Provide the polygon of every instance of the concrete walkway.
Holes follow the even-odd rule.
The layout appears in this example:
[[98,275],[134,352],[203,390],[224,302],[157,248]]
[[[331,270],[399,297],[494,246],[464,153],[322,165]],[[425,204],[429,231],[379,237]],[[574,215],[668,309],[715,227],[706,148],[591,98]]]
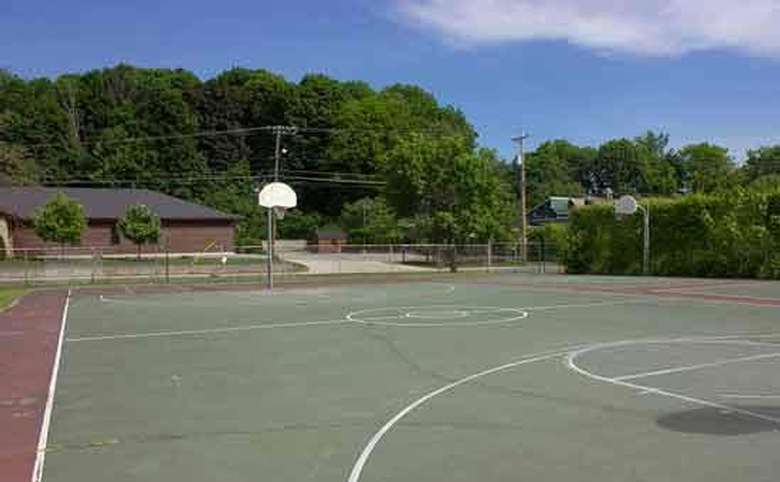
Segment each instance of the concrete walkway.
[[301,252],[297,253],[281,254],[284,260],[305,265],[308,269],[307,274],[367,273],[423,272],[434,272],[439,270],[432,268],[405,265],[398,263],[392,263],[375,259],[371,259],[361,254],[313,254]]

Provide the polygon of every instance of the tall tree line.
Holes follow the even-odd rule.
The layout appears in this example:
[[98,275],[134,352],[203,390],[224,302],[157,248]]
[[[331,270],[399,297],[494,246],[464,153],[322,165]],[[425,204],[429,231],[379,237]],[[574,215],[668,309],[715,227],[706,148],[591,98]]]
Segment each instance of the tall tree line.
[[[154,189],[243,216],[238,231],[240,242],[256,242],[262,236],[264,217],[256,204],[254,190],[274,165],[275,137],[269,126],[296,126],[298,130],[283,133],[282,173],[299,193],[300,207],[280,224],[281,235],[303,237],[325,222],[336,221],[365,238],[368,224],[376,227],[369,237],[378,243],[403,239],[432,241],[507,240],[517,237],[515,174],[495,152],[478,146],[476,132],[458,108],[442,105],[428,92],[413,85],[394,85],[378,90],[360,81],[341,81],[318,74],[307,75],[295,83],[269,71],[233,68],[205,81],[182,69],[150,69],[121,65],[55,78],[24,79],[0,70],[0,184],[42,184],[100,187],[133,187]],[[690,192],[712,192],[750,183],[776,183],[780,167],[780,145],[749,150],[745,164],[738,168],[727,148],[701,143],[671,150],[667,133],[648,132],[638,137],[610,140],[597,147],[579,146],[560,139],[543,143],[527,157],[528,189],[532,206],[550,195],[602,195],[606,192],[663,195]],[[354,213],[366,209],[368,218],[357,227]]]
[[609,140],[597,147],[579,146],[565,140],[546,141],[527,156],[528,186],[532,204],[540,203],[550,196],[602,196],[607,193],[661,196],[728,191],[739,186],[749,186],[762,183],[780,184],[780,145],[748,150],[745,162],[738,166],[728,148],[708,143],[688,144],[677,149],[669,148],[669,134],[647,131],[642,136]]
[[[477,150],[476,132],[457,108],[440,105],[431,94],[416,86],[398,84],[377,91],[364,82],[344,82],[313,73],[294,83],[269,71],[234,68],[205,81],[182,69],[149,69],[122,65],[81,74],[28,80],[0,70],[0,182],[7,184],[44,184],[101,187],[145,187],[200,202],[243,216],[238,238],[250,241],[263,222],[253,194],[261,175],[269,175],[274,164],[275,134],[268,126],[295,126],[297,130],[285,132],[282,141],[282,173],[299,192],[300,210],[281,226],[282,231],[300,226],[307,231],[324,218],[337,219],[345,205],[366,198],[395,199],[388,207],[401,218],[417,208],[395,193],[406,179],[395,171],[419,144],[430,148],[424,162],[444,167],[465,159],[478,164],[490,156],[492,182],[505,183],[498,156]],[[421,170],[404,171],[430,199],[436,191],[431,176],[440,175],[417,162]],[[453,209],[467,201],[464,195],[447,205]],[[427,207],[431,217],[444,207]]]

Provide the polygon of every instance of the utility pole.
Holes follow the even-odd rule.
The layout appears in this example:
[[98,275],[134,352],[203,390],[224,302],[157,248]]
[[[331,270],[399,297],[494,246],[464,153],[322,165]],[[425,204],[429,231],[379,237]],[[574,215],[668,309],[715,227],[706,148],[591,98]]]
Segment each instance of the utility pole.
[[523,262],[527,262],[527,228],[526,197],[526,180],[525,161],[524,142],[530,136],[522,130],[519,135],[511,139],[518,144],[518,154],[517,158],[519,171],[518,179],[520,196],[521,240],[521,258]]
[[279,177],[280,164],[281,150],[281,143],[282,127],[276,126],[275,128],[274,126],[275,140],[274,169],[274,181],[278,183]]
[[272,131],[275,136],[274,172],[274,181],[278,181],[279,179],[281,156],[285,151],[281,147],[281,137],[284,135],[293,135],[297,133],[296,127],[288,126],[273,126]]
[[[274,171],[273,178],[274,182],[278,182],[279,180],[281,156],[283,152],[281,145],[281,139],[282,135],[294,135],[297,131],[296,127],[284,126],[273,126],[272,131],[275,136],[274,165]],[[271,256],[275,255],[275,242],[277,234],[276,224],[276,217],[275,213],[270,213],[268,219],[271,242],[268,248]]]

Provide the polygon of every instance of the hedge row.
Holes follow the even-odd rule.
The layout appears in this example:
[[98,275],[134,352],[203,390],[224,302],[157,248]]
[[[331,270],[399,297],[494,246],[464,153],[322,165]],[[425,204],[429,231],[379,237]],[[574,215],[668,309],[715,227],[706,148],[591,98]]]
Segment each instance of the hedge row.
[[[642,202],[651,208],[651,271],[654,275],[709,277],[754,277],[780,279],[780,189],[765,192],[742,190],[712,195],[693,195],[677,199],[656,199]],[[642,233],[643,217],[640,212],[623,220],[616,220],[613,207],[609,205],[595,205],[579,209],[573,214],[563,251],[563,261],[569,273],[626,274],[640,274],[642,270]]]

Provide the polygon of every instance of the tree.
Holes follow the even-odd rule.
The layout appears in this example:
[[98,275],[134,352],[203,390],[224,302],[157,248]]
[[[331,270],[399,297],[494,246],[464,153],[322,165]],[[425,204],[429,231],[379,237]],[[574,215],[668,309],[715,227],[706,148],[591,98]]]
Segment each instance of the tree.
[[665,143],[664,134],[649,133],[637,140],[623,139],[611,140],[600,146],[589,175],[594,181],[594,190],[601,192],[609,188],[615,193],[671,194],[677,186],[674,166],[667,155],[663,155]]
[[679,152],[680,157],[685,174],[685,181],[693,192],[700,192],[709,193],[724,189],[732,185],[731,176],[734,170],[734,163],[726,148],[706,143],[686,145]]
[[396,216],[383,197],[377,198],[364,198],[351,203],[345,204],[340,218],[341,226],[348,233],[350,243],[390,244],[399,242],[403,236],[403,232]]
[[79,243],[83,234],[87,227],[87,221],[83,208],[79,203],[60,192],[35,213],[33,220],[35,233],[44,241],[60,243],[61,252],[64,256],[65,244],[75,245]]
[[142,204],[138,204],[129,206],[123,217],[118,221],[117,226],[122,235],[137,245],[137,256],[140,260],[142,245],[144,244],[157,242],[161,234],[161,223],[159,217],[148,207]]
[[749,181],[754,180],[762,176],[773,174],[780,174],[780,145],[760,147],[754,150],[748,150],[745,165],[743,169]]
[[499,241],[511,239],[512,227],[516,219],[513,194],[494,151],[484,149],[472,150],[470,139],[459,136],[428,136],[417,133],[406,136],[387,156],[383,165],[383,174],[387,180],[386,197],[390,205],[399,216],[429,218],[429,222],[419,220],[429,228],[428,239],[434,242],[463,243],[471,240],[485,242],[491,239]]
[[563,140],[544,142],[533,152],[526,155],[526,177],[528,185],[528,194],[530,198],[529,208],[539,204],[551,196],[581,196],[585,194],[585,187],[580,181],[580,173],[585,170],[595,156],[595,151],[590,148],[582,148]]

